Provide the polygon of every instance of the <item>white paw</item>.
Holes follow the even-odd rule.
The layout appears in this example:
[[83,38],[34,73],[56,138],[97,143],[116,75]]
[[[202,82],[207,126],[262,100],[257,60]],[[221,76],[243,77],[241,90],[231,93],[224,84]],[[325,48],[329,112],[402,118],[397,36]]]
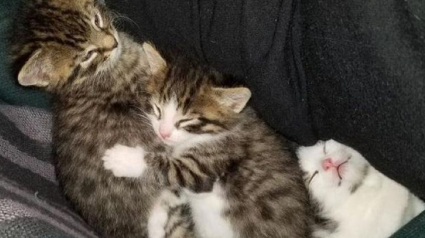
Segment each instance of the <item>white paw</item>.
[[158,198],[151,211],[150,212],[148,222],[148,230],[149,238],[164,238],[166,234],[165,228],[169,219],[169,212],[171,208],[176,207],[180,205],[188,202],[184,196],[180,195],[180,197],[177,196],[172,192],[168,190],[164,190]]
[[168,208],[167,208],[162,205],[162,201],[159,199],[153,207],[150,213],[148,221],[148,234],[149,238],[164,238],[165,236],[165,227],[167,223],[168,219]]
[[104,157],[102,159],[104,162],[104,168],[111,171],[117,177],[140,177],[144,172],[147,167],[146,163],[144,159],[145,154],[145,150],[140,146],[134,147],[130,147],[118,144],[115,145],[115,146],[105,151]]

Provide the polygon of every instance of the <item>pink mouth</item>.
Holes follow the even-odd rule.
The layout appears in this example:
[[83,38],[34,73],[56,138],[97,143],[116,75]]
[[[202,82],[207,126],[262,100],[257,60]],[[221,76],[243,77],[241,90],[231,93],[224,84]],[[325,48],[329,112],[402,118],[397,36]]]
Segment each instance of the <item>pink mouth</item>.
[[339,163],[333,162],[331,158],[327,158],[322,162],[322,166],[325,171],[328,171],[330,169],[335,169],[335,170],[337,174],[339,179],[342,180],[342,175],[341,175],[343,167],[343,165],[347,163],[349,159],[341,163]]
[[174,143],[173,142],[172,140],[168,138],[164,138],[160,136],[158,136],[159,140],[163,143],[169,145],[170,143]]
[[336,170],[338,175],[339,179],[342,180],[341,171],[339,171],[343,168],[341,167],[349,161],[347,159],[346,161],[337,166]]

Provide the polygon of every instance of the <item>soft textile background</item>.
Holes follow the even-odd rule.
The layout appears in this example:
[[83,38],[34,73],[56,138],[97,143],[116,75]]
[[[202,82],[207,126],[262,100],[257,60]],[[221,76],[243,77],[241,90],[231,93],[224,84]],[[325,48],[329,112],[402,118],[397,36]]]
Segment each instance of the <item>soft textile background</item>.
[[41,92],[33,89],[20,87],[17,82],[10,73],[9,66],[10,58],[8,54],[8,31],[14,14],[19,14],[16,10],[21,0],[1,0],[0,3],[0,100],[13,105],[26,105],[45,108],[49,108],[49,100],[47,94]]
[[[177,48],[181,51],[213,65],[223,72],[233,74],[253,89],[253,104],[269,124],[285,135],[303,144],[312,144],[317,139],[334,138],[361,151],[372,164],[389,176],[404,184],[417,194],[425,198],[425,95],[424,81],[425,77],[425,2],[421,0],[400,1],[396,0],[343,0],[339,1],[319,0],[270,0],[266,1],[236,0],[197,1],[193,0],[172,1],[162,0],[107,0],[108,4],[134,20],[121,22],[121,27],[133,33],[139,40],[150,39],[163,48]],[[49,153],[48,137],[40,131],[43,122],[49,123],[49,116],[44,112],[1,104],[0,129],[2,155],[0,161],[0,237],[7,237],[5,233],[31,231],[46,237],[49,231],[62,237],[73,234],[78,237],[90,237],[91,233],[79,224],[80,220],[70,213],[54,182]],[[0,5],[0,99],[8,104],[49,107],[47,95],[37,91],[20,87],[8,72],[6,55],[7,51],[6,32],[18,0],[1,0]],[[406,227],[398,237],[420,237],[424,232],[424,214]],[[16,237],[28,237],[23,233],[15,233]],[[49,124],[44,124],[45,130],[49,130]],[[28,110],[38,113],[22,113]],[[36,219],[41,225],[33,225]],[[64,227],[69,223],[70,229]]]
[[304,145],[312,144],[318,139],[326,140],[332,138],[358,149],[376,168],[405,185],[418,195],[425,198],[425,11],[425,1],[421,0],[343,0],[339,1],[319,0],[275,0],[259,1],[255,0],[177,1],[145,0],[106,0],[110,5],[134,20],[125,24],[127,29],[140,39],[150,39],[164,48],[173,47],[213,65],[221,71],[235,75],[253,90],[252,104],[271,126],[286,136]]
[[35,108],[7,105],[0,101],[0,237],[5,238],[30,237],[56,238],[81,237],[96,237],[92,231],[88,228],[79,216],[74,213],[60,191],[55,175],[54,167],[51,158],[51,114],[44,110]]

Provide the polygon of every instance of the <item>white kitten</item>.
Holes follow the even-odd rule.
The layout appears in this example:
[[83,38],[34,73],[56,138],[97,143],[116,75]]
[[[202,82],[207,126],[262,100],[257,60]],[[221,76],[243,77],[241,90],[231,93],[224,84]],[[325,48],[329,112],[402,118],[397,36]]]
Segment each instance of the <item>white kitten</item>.
[[313,201],[317,206],[319,221],[314,230],[314,238],[362,238],[367,237],[382,238],[388,237],[411,219],[425,209],[424,203],[412,194],[405,188],[377,171],[355,150],[333,140],[319,142],[315,145],[310,147],[301,147],[297,153],[300,160],[300,166],[306,174],[305,178]]

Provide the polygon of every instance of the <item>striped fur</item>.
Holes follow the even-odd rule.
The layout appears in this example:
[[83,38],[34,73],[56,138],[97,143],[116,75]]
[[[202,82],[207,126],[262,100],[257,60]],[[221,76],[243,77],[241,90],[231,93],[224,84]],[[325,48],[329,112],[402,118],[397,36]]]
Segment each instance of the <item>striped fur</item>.
[[21,14],[15,22],[14,32],[11,39],[15,72],[20,83],[25,86],[35,86],[42,87],[54,95],[53,147],[58,179],[65,194],[88,223],[103,237],[129,238],[134,237],[147,237],[147,222],[150,211],[162,188],[161,180],[151,173],[140,179],[115,178],[110,172],[103,169],[102,158],[106,150],[119,143],[128,146],[142,145],[147,148],[159,147],[158,141],[145,121],[141,120],[140,109],[145,107],[145,83],[151,72],[144,49],[122,33],[117,33],[112,24],[112,16],[104,6],[93,0],[29,0],[21,10]]
[[[152,77],[148,89],[151,96],[151,106],[147,112],[153,126],[168,119],[167,111],[169,103],[175,100],[176,107],[173,117],[173,131],[184,131],[194,138],[208,137],[204,140],[190,140],[192,143],[172,144],[170,151],[160,152],[156,151],[148,152],[145,157],[147,163],[158,171],[162,171],[168,185],[174,188],[183,188],[190,191],[189,194],[196,193],[208,194],[216,192],[224,197],[224,204],[227,204],[220,213],[222,217],[229,220],[234,233],[239,238],[309,237],[311,220],[308,195],[302,180],[302,174],[293,155],[288,146],[290,142],[280,137],[258,118],[252,109],[246,108],[240,113],[250,95],[248,89],[241,87],[224,88],[222,76],[214,70],[180,62],[167,64]],[[214,222],[210,221],[206,229],[210,229],[211,236],[204,234],[200,237],[215,237]],[[195,215],[194,222],[198,232],[200,223],[204,222],[201,214],[200,221]],[[168,144],[167,138],[163,138],[164,143]]]
[[[99,73],[99,66],[108,61],[109,54],[117,45],[117,33],[112,24],[112,15],[108,13],[104,6],[92,0],[76,0],[72,1],[62,0],[29,0],[21,9],[21,14],[16,17],[11,38],[11,48],[15,74],[19,79],[25,68],[31,60],[37,60],[38,72],[30,80],[50,80],[42,85],[38,82],[34,82],[34,86],[45,86],[50,91],[59,90],[71,84],[75,83],[76,79],[84,79],[95,73]],[[92,52],[99,54],[88,67],[84,68],[80,64]],[[96,15],[101,16],[102,29],[95,30],[93,25]],[[42,62],[45,57],[52,58],[47,62]],[[46,72],[48,68],[55,69]]]

